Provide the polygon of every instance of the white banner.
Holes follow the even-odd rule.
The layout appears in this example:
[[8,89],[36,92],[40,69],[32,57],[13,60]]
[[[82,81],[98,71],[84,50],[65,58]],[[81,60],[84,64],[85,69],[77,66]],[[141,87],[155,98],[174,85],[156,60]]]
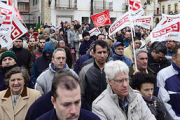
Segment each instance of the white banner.
[[137,20],[136,18],[134,25],[137,25],[147,29],[150,29],[151,25],[151,24],[153,20],[152,16],[140,16]]
[[177,20],[174,20],[171,22],[164,24],[163,26],[154,28],[150,35],[151,39],[151,41],[152,43],[156,41],[164,41],[168,39],[169,39],[173,40],[178,41],[180,42],[180,19],[175,19]]
[[109,31],[109,36],[113,35],[114,34],[118,31],[124,28],[124,27],[131,26],[130,19],[130,13],[128,12],[127,11],[124,15],[119,18],[110,26]]
[[97,36],[99,34],[101,34],[101,32],[98,28],[97,26],[97,28],[93,28],[93,29],[89,31],[90,36],[96,35]]
[[7,5],[1,2],[0,3],[0,14],[6,17],[5,18],[4,21],[3,19],[0,28],[0,43],[2,47],[6,47],[10,45],[13,41],[20,37],[27,32],[27,30],[18,19],[16,15],[15,13],[14,15],[14,11],[13,7]]
[[176,19],[180,18],[180,14],[176,15],[172,15],[162,14],[162,19],[161,20],[156,27],[159,27],[167,23],[171,22],[175,19]]
[[128,0],[128,3],[129,11],[131,14],[133,20],[136,20],[138,17],[143,15],[144,14],[144,10],[141,4],[141,0]]
[[10,7],[7,5],[1,2],[0,3],[0,12],[1,16],[3,16],[1,20],[0,21],[1,22],[0,25],[1,23],[0,30],[0,43],[2,47],[5,47],[11,44],[12,42],[12,40],[10,36],[11,36],[11,27],[13,16],[12,9],[13,11],[12,7]]

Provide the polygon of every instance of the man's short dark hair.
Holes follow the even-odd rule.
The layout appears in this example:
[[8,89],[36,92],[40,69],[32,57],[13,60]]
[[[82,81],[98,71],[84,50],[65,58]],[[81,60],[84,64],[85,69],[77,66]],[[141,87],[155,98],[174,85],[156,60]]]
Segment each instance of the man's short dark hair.
[[178,51],[180,48],[180,46],[175,46],[177,47],[173,48],[172,53],[172,57],[177,57]]
[[97,39],[98,39],[100,35],[104,36],[105,38],[105,35],[101,33],[102,34],[98,34]]
[[98,40],[97,42],[96,40],[93,48],[94,54],[96,51],[96,46],[98,45],[102,47],[103,48],[107,47],[108,52],[109,50],[108,49],[108,45],[105,41],[101,40]]
[[161,42],[156,42],[156,44],[154,44],[153,48],[152,46],[152,51],[155,50],[156,54],[160,53],[160,52],[166,55],[167,53],[167,48],[165,44]]
[[130,86],[134,89],[140,90],[143,83],[151,83],[155,85],[157,80],[156,81],[156,77],[153,75],[152,75],[145,73],[143,73],[139,72],[135,74],[132,78],[132,86]]
[[55,101],[58,96],[57,91],[58,87],[63,88],[61,89],[65,89],[71,91],[75,89],[79,86],[80,86],[78,78],[71,73],[70,70],[64,69],[59,70],[58,72],[56,72],[52,81],[52,88],[51,90],[53,98],[54,96]]

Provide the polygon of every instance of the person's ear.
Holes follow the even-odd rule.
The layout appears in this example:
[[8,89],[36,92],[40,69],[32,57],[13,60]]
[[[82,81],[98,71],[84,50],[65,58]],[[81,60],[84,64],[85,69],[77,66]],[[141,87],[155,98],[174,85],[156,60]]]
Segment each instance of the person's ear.
[[110,85],[111,87],[112,83],[112,79],[111,81],[108,77],[108,82]]
[[51,97],[51,101],[54,107],[55,108],[56,108],[55,103],[55,99],[52,95]]

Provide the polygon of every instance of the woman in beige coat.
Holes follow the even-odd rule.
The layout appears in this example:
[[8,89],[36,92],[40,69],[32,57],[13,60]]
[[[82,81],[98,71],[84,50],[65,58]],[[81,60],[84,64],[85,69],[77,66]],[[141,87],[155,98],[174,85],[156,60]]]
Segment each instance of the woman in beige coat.
[[40,92],[26,87],[26,82],[30,80],[30,78],[26,69],[22,67],[14,67],[6,73],[5,78],[5,82],[8,86],[9,88],[6,90],[0,92],[0,119],[5,120],[24,120],[27,112],[29,108],[34,101],[40,97]]

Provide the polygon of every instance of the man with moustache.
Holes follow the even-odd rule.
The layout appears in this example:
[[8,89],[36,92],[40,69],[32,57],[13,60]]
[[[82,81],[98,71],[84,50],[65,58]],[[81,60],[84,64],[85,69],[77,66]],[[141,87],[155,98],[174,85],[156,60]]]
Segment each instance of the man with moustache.
[[94,62],[91,63],[87,65],[82,68],[79,74],[80,79],[81,91],[82,95],[89,104],[91,107],[92,102],[96,99],[97,96],[101,94],[106,87],[107,83],[106,84],[106,79],[104,71],[104,66],[108,57],[108,52],[109,54],[108,47],[108,46],[106,42],[102,40],[97,40],[99,41],[95,41],[93,48],[93,50]]

